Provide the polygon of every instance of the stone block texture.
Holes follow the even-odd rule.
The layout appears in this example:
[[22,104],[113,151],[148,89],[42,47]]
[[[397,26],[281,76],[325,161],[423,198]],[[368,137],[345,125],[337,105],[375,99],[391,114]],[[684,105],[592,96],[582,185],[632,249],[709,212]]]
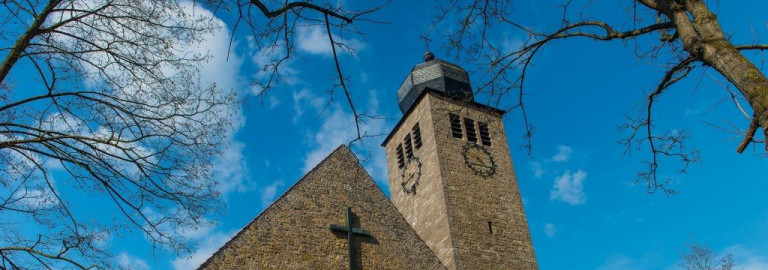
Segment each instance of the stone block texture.
[[[426,92],[393,132],[385,145],[389,180],[392,201],[408,222],[440,259],[448,269],[537,269],[536,260],[500,113],[487,107],[450,98],[436,92]],[[486,123],[490,132],[492,146],[482,146],[491,153],[496,165],[495,173],[489,177],[477,176],[465,163],[462,148],[469,143],[464,129],[462,139],[452,137],[449,113]],[[420,127],[423,145],[413,153],[422,163],[421,175],[415,194],[405,192],[401,187],[401,170],[398,165],[396,149],[417,122]]]
[[354,214],[355,227],[370,231],[373,237],[355,237],[356,269],[446,269],[441,262],[381,191],[346,146],[341,146],[300,180],[204,263],[199,269],[349,269],[347,235],[342,232],[334,232],[329,229],[330,224],[346,225],[346,207],[351,207]]

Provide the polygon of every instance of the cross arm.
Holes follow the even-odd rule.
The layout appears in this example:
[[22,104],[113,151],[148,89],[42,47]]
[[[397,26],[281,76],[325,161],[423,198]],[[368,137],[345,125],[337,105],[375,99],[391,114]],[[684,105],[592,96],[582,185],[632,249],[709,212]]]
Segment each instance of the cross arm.
[[[328,228],[334,231],[349,232],[349,228],[348,227],[335,224],[331,224]],[[352,228],[352,233],[359,235],[371,236],[372,235],[370,231],[357,228]]]

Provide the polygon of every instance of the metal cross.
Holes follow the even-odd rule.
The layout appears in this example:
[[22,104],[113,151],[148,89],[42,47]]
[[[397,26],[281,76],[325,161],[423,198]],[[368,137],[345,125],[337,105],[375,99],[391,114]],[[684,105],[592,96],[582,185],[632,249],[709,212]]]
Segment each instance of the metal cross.
[[329,226],[332,231],[346,232],[348,240],[349,260],[349,269],[354,270],[354,250],[353,241],[355,235],[371,236],[371,232],[360,228],[353,228],[352,212],[350,207],[347,207],[346,210],[347,222],[347,226],[332,224]]
[[428,50],[429,52],[428,42],[432,40],[427,37],[425,33],[424,35],[420,36],[419,37],[423,39],[424,39],[427,52]]

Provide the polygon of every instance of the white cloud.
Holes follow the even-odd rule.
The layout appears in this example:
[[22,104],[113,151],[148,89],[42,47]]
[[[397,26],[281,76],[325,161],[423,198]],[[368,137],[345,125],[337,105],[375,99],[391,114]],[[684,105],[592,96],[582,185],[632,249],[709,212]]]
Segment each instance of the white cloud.
[[[380,141],[376,140],[372,143],[367,145],[367,149],[366,149],[368,156],[362,156],[360,157],[363,161],[364,166],[367,172],[368,171],[372,178],[382,186],[387,187],[388,185],[388,178],[386,164],[386,155],[384,149],[380,145]],[[373,149],[369,148],[373,147]]]
[[697,115],[701,113],[701,110],[697,109],[687,109],[684,113],[685,116],[688,116]]
[[[179,224],[171,222],[160,222],[165,219],[164,214],[157,211],[150,207],[145,207],[141,209],[142,214],[155,224],[157,229],[164,236],[178,241],[181,243],[190,244],[198,247],[195,252],[186,256],[182,255],[174,259],[173,263],[175,268],[177,264],[184,266],[180,269],[193,269],[193,263],[199,263],[224,243],[222,242],[217,242],[217,237],[221,237],[222,233],[216,230],[217,223],[203,217],[195,220],[197,222],[191,222],[192,217],[182,212],[178,217],[189,222],[183,224]],[[151,232],[155,237],[159,237],[159,233]],[[164,249],[170,246],[162,245]],[[147,240],[151,239],[145,235]],[[214,250],[209,253],[208,250]]]
[[270,95],[268,99],[268,106],[270,109],[274,109],[276,107],[280,104],[281,104],[280,100],[276,97],[274,95]]
[[532,162],[528,164],[533,171],[535,177],[539,179],[543,177],[543,175],[545,172],[541,163],[539,162]]
[[571,147],[563,145],[559,145],[558,148],[558,153],[552,157],[552,161],[559,162],[564,162],[569,160],[571,154],[572,154],[573,150]]
[[[110,154],[113,158],[109,159],[110,164],[129,175],[137,175],[140,173],[139,168],[136,163],[125,160],[138,160],[142,159],[149,163],[153,163],[157,160],[154,155],[156,152],[142,145],[141,142],[117,142],[117,146],[110,143],[97,143],[92,145],[100,150]],[[68,134],[74,134],[106,140],[123,135],[123,131],[118,131],[102,126],[95,127],[90,126],[85,122],[72,114],[55,112],[48,115],[40,122],[41,128],[52,131]],[[60,160],[47,157],[43,163],[46,169],[55,170],[63,170],[64,168]]]
[[584,204],[586,201],[586,196],[583,190],[583,183],[587,176],[587,173],[581,170],[579,170],[573,174],[569,171],[564,172],[564,174],[556,178],[550,194],[551,201],[558,200],[574,205]]
[[505,32],[504,34],[503,32],[503,38],[502,42],[501,47],[503,53],[510,53],[522,49],[525,44],[524,40],[521,38],[517,36],[512,37],[511,38],[509,33]]
[[[212,12],[192,2],[182,2],[181,6],[188,12],[211,20],[220,27],[205,38],[203,42],[198,43],[189,50],[193,53],[208,54],[212,57],[200,67],[201,81],[204,85],[214,83],[219,87],[226,89],[231,89],[242,93],[245,88],[243,83],[244,79],[239,73],[244,59],[235,52],[237,41],[230,46],[230,38],[229,27],[220,19],[214,16]],[[234,138],[239,129],[245,125],[245,117],[239,107],[228,113],[233,116],[233,125],[234,129],[228,136],[228,146],[220,157],[216,158],[213,162],[213,174],[219,182],[217,189],[225,198],[229,192],[236,191],[241,192],[247,190],[247,185],[249,181],[249,170],[243,154],[244,144]]]
[[89,125],[82,120],[68,113],[63,114],[59,112],[48,114],[40,123],[41,128],[48,130],[71,134],[76,134],[93,133],[93,130],[90,129]]
[[303,172],[308,172],[341,144],[345,144],[351,141],[357,135],[352,114],[346,112],[336,103],[328,116],[323,119],[324,121],[319,130],[314,134],[313,139],[314,148],[306,155],[303,168]]
[[54,206],[57,202],[53,193],[46,188],[24,188],[19,192],[15,194],[13,201],[17,204],[22,205],[30,209],[46,209]]
[[261,202],[263,207],[265,207],[271,204],[276,199],[277,195],[277,190],[284,185],[283,181],[275,181],[263,189],[261,191]]
[[[715,264],[719,264],[719,260],[730,254],[733,258],[734,265],[733,269],[746,270],[761,270],[768,269],[768,252],[759,249],[757,250],[748,248],[738,244],[729,246],[714,254],[716,260]],[[683,259],[679,259],[673,264],[669,265],[664,269],[680,269],[681,265],[685,263]],[[684,252],[688,253],[690,250],[687,246]]]
[[[237,91],[242,89],[242,79],[239,72],[243,60],[237,53],[230,53],[230,38],[229,29],[223,21],[215,17],[213,13],[197,4],[190,1],[183,1],[179,3],[181,10],[177,10],[179,20],[204,19],[217,27],[212,28],[211,32],[201,36],[201,41],[191,44],[183,44],[169,51],[181,58],[186,58],[192,55],[206,55],[211,56],[197,66],[201,85],[207,85],[216,84],[219,88]],[[104,138],[108,138],[116,132],[103,127],[90,127],[71,115],[55,113],[50,115],[41,123],[48,128],[66,133],[84,134]],[[226,107],[227,108],[214,109],[212,113],[231,115],[234,128],[228,136],[228,145],[234,145],[236,150],[239,143],[233,139],[234,134],[245,123],[245,118],[242,114],[240,108]],[[228,177],[233,175],[232,171],[237,168],[227,168],[231,164],[243,164],[235,161],[230,158],[243,156],[229,153],[233,150],[227,150],[224,159],[228,158],[225,162],[218,160],[214,161],[214,172],[230,172],[223,174]],[[145,141],[134,143],[126,143],[120,147],[132,149],[131,156],[148,157],[149,162],[153,162],[154,151],[142,145]],[[126,156],[125,151],[105,144],[99,144],[102,150],[119,157]],[[130,174],[138,174],[138,168],[133,164],[132,163],[118,164],[120,170],[125,170]],[[45,164],[52,169],[62,169],[61,164],[54,160],[47,160]],[[87,57],[93,57],[97,63],[106,60],[106,55],[95,53]],[[228,187],[238,185],[229,183],[231,179],[223,179],[222,191],[229,191]],[[167,65],[161,68],[163,74],[172,74],[177,71]],[[107,69],[105,73],[110,76],[119,76],[120,70]],[[123,87],[126,93],[136,94],[134,87]],[[92,85],[98,82],[86,75],[86,84]],[[169,122],[186,121],[180,117],[168,120]],[[96,4],[87,1],[78,4],[89,6]],[[235,41],[232,46],[233,52],[237,45]],[[240,183],[239,178],[235,178],[236,183]],[[86,69],[93,68],[86,64]],[[92,73],[97,71],[85,72]]]
[[43,167],[50,170],[54,171],[59,170],[64,170],[64,166],[63,166],[61,161],[57,159],[47,158],[45,158],[43,163]]
[[550,223],[547,223],[544,228],[544,233],[545,233],[547,237],[551,238],[555,236],[557,232],[557,228],[554,224]]
[[294,91],[292,94],[294,105],[293,103],[294,115],[292,121],[294,124],[298,122],[299,118],[301,118],[305,112],[306,108],[312,109],[318,113],[323,107],[325,103],[325,98],[316,95],[307,88],[302,88],[299,92]]
[[98,231],[94,234],[94,238],[93,242],[94,246],[105,250],[110,247],[113,236],[109,231],[103,230],[105,231]]
[[[148,163],[155,163],[157,159],[154,155],[155,151],[142,145],[137,142],[119,142],[115,145],[101,143],[94,146],[105,152],[109,153],[113,156],[118,157],[122,157],[127,160],[142,160]],[[122,168],[130,175],[140,175],[139,166],[133,162],[124,162],[123,159],[113,159],[115,167]],[[96,131],[86,135],[105,140],[119,136],[118,132],[105,127],[99,127]],[[130,149],[130,151],[125,151],[122,149]]]
[[120,269],[131,270],[147,270],[151,269],[147,262],[140,258],[130,255],[125,252],[121,252],[116,258],[118,265]]
[[[358,145],[352,148],[357,150],[358,154],[363,154],[360,157],[365,168],[374,180],[378,182],[381,186],[388,187],[387,163],[385,151],[380,145],[384,137],[380,136],[375,139],[369,139]],[[386,135],[392,130],[387,124],[385,120],[368,120],[362,128],[363,134],[374,135]],[[379,102],[376,89],[370,89],[368,93],[369,99],[365,110],[372,112],[372,115],[376,115],[379,109]]]
[[734,245],[726,248],[724,250],[721,254],[732,254],[734,259],[735,265],[735,269],[750,270],[761,270],[768,269],[768,253],[764,252],[760,253],[754,250],[749,249],[744,247],[740,245]]
[[230,38],[229,27],[220,19],[214,16],[212,12],[192,2],[181,2],[182,8],[189,13],[209,19],[219,27],[214,32],[204,37],[203,41],[195,44],[189,52],[196,53],[207,54],[211,56],[200,68],[201,79],[204,84],[216,83],[218,87],[240,91],[243,87],[243,79],[240,75],[240,67],[243,62],[243,57],[234,52],[237,46],[237,42],[234,42],[230,49]]
[[178,234],[186,239],[191,240],[198,240],[202,239],[210,234],[216,226],[216,224],[207,219],[203,218],[198,226],[189,226],[181,227],[174,230],[179,233]]
[[[195,269],[208,258],[236,233],[234,232],[225,233],[215,230],[216,224],[207,219],[202,218],[197,226],[177,226],[173,224],[164,223],[159,228],[165,235],[176,239],[180,239],[196,245],[196,249],[192,253],[174,258],[171,262],[174,269]],[[149,207],[142,208],[142,213],[151,220],[157,220],[163,216]]]
[[[332,105],[330,109],[330,113],[322,118],[324,121],[319,130],[315,132],[310,142],[312,148],[306,155],[303,169],[304,173],[310,170],[341,144],[347,144],[357,137],[357,132],[353,116],[343,105],[337,103]],[[350,148],[357,153],[367,171],[371,174],[372,178],[384,186],[386,186],[386,159],[384,151],[379,145],[381,137],[365,138],[362,142],[358,142]],[[362,136],[370,136],[384,134],[389,131],[385,121],[380,119],[370,119],[360,126]],[[372,115],[376,115],[378,110],[378,101],[375,90],[368,91],[369,99],[364,109]]]
[[214,176],[218,182],[216,189],[222,194],[225,195],[233,191],[239,191],[237,192],[247,191],[250,180],[249,169],[247,163],[243,154],[243,150],[245,146],[242,142],[235,140],[231,140],[229,147],[222,153],[222,155],[213,161],[213,166]]
[[195,269],[207,259],[230,239],[234,236],[235,232],[225,233],[221,233],[217,232],[209,235],[200,241],[197,250],[187,256],[177,257],[171,262],[175,270],[180,270]]
[[639,262],[633,258],[625,255],[613,255],[606,258],[606,259],[601,266],[598,267],[597,270],[633,270],[644,269],[639,266]]
[[[329,56],[332,54],[332,50],[325,27],[320,25],[312,25],[310,26],[299,26],[297,32],[297,47],[301,50],[308,53]],[[333,36],[334,42],[343,42],[351,51],[341,47],[337,46],[337,53],[341,54],[344,52],[353,54],[365,48],[365,43],[357,39],[344,39],[334,34]]]
[[[4,207],[31,210],[48,209],[59,203],[53,191],[57,190],[52,173],[45,174],[36,166],[42,163],[45,169],[50,169],[47,164],[48,160],[44,161],[40,156],[33,152],[27,150],[7,151],[0,150],[0,187],[0,197],[5,198]],[[0,141],[12,140],[10,137],[0,134]]]
[[[253,37],[249,37],[249,51],[253,52],[251,55],[251,60],[258,70],[255,75],[256,79],[266,84],[266,81],[272,79],[286,83],[288,85],[292,85],[301,82],[300,78],[298,77],[299,71],[292,67],[294,59],[283,59],[287,53],[284,44],[277,44],[273,46],[265,46],[260,48],[256,46],[256,42]],[[251,94],[256,95],[262,94],[263,89],[261,85],[254,85],[251,89]],[[279,75],[279,78],[273,77],[273,73]],[[274,72],[277,64],[277,73]]]

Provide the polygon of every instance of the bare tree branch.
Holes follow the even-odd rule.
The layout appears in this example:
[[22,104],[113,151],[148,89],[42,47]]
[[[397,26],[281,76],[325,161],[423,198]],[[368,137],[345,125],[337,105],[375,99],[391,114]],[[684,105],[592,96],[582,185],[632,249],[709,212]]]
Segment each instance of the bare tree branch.
[[681,252],[682,261],[678,265],[686,270],[729,270],[734,269],[735,263],[732,253],[726,254],[719,258],[714,251],[705,245],[701,244],[693,243],[688,245],[688,250]]
[[[314,3],[310,1],[298,1],[279,3],[276,7],[270,8],[265,1],[249,0],[238,4],[239,18],[235,26],[235,30],[243,22],[251,32],[256,44],[257,55],[268,60],[260,64],[260,72],[253,83],[258,89],[258,96],[262,97],[262,105],[266,96],[277,84],[289,82],[284,78],[288,75],[285,67],[294,58],[299,57],[295,49],[295,37],[298,27],[313,27],[322,25],[329,40],[335,72],[339,82],[328,92],[331,96],[329,102],[333,101],[333,89],[338,87],[343,90],[347,104],[353,114],[357,132],[357,141],[365,137],[360,127],[365,123],[361,118],[361,114],[355,104],[346,77],[341,71],[341,60],[339,54],[345,51],[353,54],[355,49],[348,45],[343,37],[345,33],[362,36],[361,32],[355,28],[354,23],[360,21],[372,21],[364,17],[381,9],[388,1],[361,11],[351,11],[336,3],[326,2]],[[256,23],[263,17],[268,18],[268,23]],[[253,14],[251,10],[252,5],[258,10],[258,14]]]
[[287,13],[287,11],[299,8],[305,8],[313,10],[321,13],[327,16],[331,16],[335,18],[343,20],[347,23],[353,23],[353,17],[341,14],[333,10],[326,8],[321,7],[312,3],[303,1],[299,2],[291,2],[287,3],[283,6],[273,11],[270,11],[265,4],[260,1],[256,0],[249,1],[256,6],[264,15],[269,18],[273,18]]
[[737,149],[737,153],[742,153],[746,149],[748,145],[754,141],[754,136],[758,128],[758,124],[756,118],[753,118],[748,129],[746,131],[744,138]]
[[[187,50],[218,28],[209,18],[190,14],[176,1],[136,1],[122,0],[96,1],[53,0],[37,2],[2,1],[4,20],[16,22],[20,26],[0,36],[11,47],[2,51],[4,59],[0,67],[0,222],[0,262],[14,269],[112,268],[108,253],[95,244],[99,239],[124,230],[140,230],[157,245],[176,251],[188,251],[189,243],[179,236],[178,230],[203,225],[201,217],[215,210],[219,204],[215,181],[212,177],[211,161],[225,149],[231,129],[231,119],[239,102],[232,90],[200,83],[199,66],[209,56]],[[112,201],[109,219],[96,219],[90,209],[83,209],[80,202],[73,204],[71,195],[82,201],[99,200]],[[67,176],[53,183],[51,174],[55,169]],[[23,81],[23,87],[15,88],[15,81]],[[32,73],[22,74],[26,67]],[[133,224],[128,228],[117,224]],[[39,237],[27,239],[33,233]]]
[[[513,2],[505,0],[453,0],[442,5],[440,14],[436,16],[434,25],[442,24],[451,30],[446,34],[448,51],[456,57],[460,56],[479,67],[476,75],[482,79],[475,91],[475,96],[486,98],[492,106],[505,106],[509,111],[520,109],[527,141],[526,148],[531,149],[531,129],[524,97],[529,94],[525,82],[533,58],[545,47],[550,47],[554,41],[581,37],[597,41],[629,40],[634,42],[636,55],[645,61],[654,61],[670,67],[655,91],[649,95],[647,105],[638,119],[631,118],[622,128],[629,131],[629,140],[620,140],[628,145],[637,146],[640,141],[650,148],[651,157],[646,170],[637,176],[647,181],[649,193],[661,189],[667,193],[671,192],[657,176],[662,159],[672,159],[682,163],[681,171],[685,171],[689,164],[698,160],[698,152],[687,150],[683,142],[687,135],[679,131],[671,131],[658,135],[653,132],[651,123],[652,107],[655,99],[667,88],[685,77],[697,63],[706,68],[712,68],[725,77],[739,92],[731,97],[739,107],[738,97],[745,99],[757,120],[757,130],[768,125],[768,79],[754,64],[740,53],[748,51],[766,51],[768,45],[758,44],[735,45],[731,43],[721,28],[716,16],[709,9],[704,1],[692,0],[632,0],[631,18],[634,26],[628,30],[619,30],[607,21],[591,20],[581,13],[576,21],[569,19],[572,1],[564,0],[561,7],[563,14],[556,30],[543,32],[519,23],[511,13],[514,8]],[[497,33],[512,31],[526,36],[523,44],[515,48],[493,41],[500,39]],[[657,35],[657,39],[641,38]],[[659,40],[656,45],[648,40]],[[639,46],[644,52],[636,52]],[[627,147],[635,151],[636,147]],[[643,129],[642,136],[638,129]]]
[[331,26],[328,16],[329,16],[326,12],[325,17],[325,23],[328,39],[329,37],[329,42],[332,49],[335,65],[336,70],[338,75],[339,83],[344,93],[348,103],[352,111],[356,128],[357,134],[357,138],[361,138],[360,125],[360,119],[349,92],[347,88],[345,80],[338,60],[338,56],[336,50],[336,43],[334,42],[333,35],[331,31]]

